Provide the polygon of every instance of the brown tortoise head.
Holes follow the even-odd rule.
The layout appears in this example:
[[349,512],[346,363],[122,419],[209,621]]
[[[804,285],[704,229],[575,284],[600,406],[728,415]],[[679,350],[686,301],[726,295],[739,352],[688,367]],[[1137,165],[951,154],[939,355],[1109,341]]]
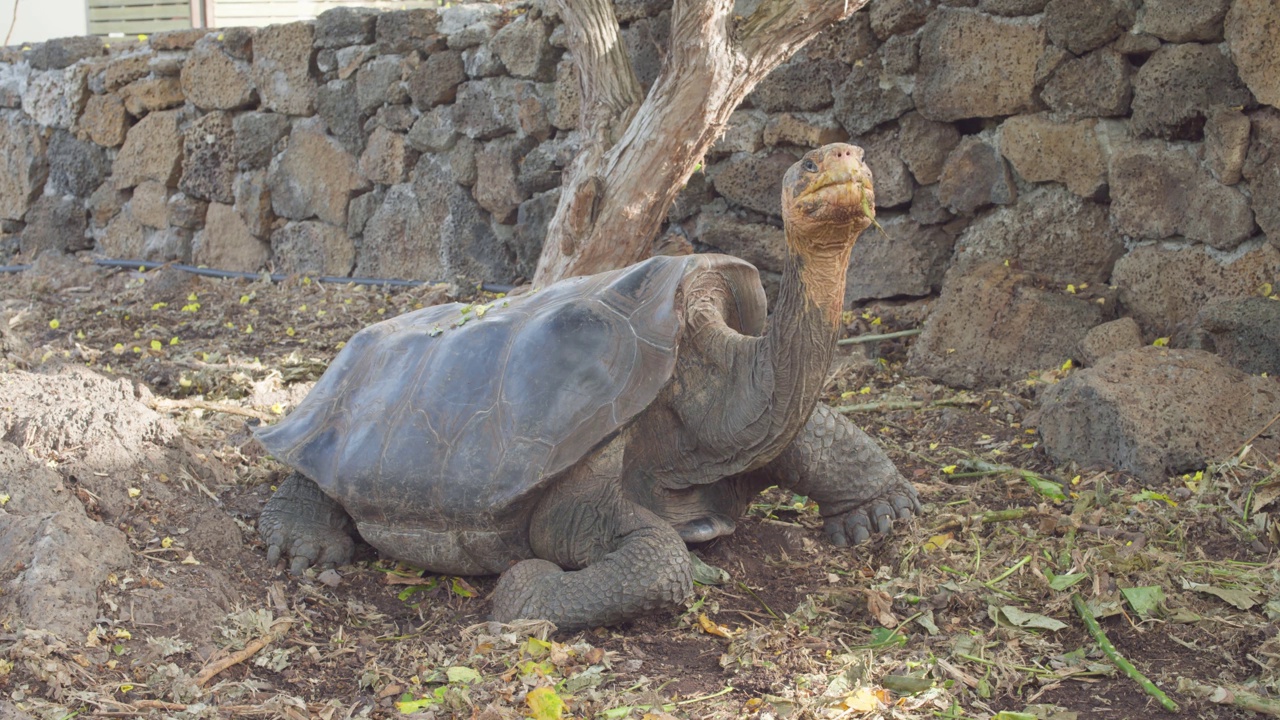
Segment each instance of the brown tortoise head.
[[783,180],[782,203],[784,219],[788,227],[788,241],[797,244],[796,250],[845,249],[855,241],[858,234],[872,224],[874,216],[874,198],[871,172],[864,163],[862,148],[843,143],[833,143],[809,152],[788,170]]

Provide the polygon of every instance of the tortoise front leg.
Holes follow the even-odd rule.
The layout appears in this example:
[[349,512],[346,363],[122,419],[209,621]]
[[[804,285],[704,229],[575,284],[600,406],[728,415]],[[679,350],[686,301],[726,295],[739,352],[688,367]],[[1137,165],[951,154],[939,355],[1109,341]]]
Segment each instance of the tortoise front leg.
[[795,440],[778,458],[759,470],[744,475],[743,480],[753,487],[776,484],[817,501],[821,515],[826,519],[825,529],[831,541],[840,546],[865,542],[874,533],[888,533],[894,519],[904,519],[919,511],[920,507],[917,491],[898,471],[881,447],[850,421],[820,402]]
[[679,607],[692,593],[691,563],[684,543],[673,528],[649,510],[623,498],[619,486],[621,442],[617,441],[569,471],[534,511],[530,525],[530,545],[538,559],[523,560],[503,573],[493,595],[493,618],[504,623],[518,618],[549,619],[564,631],[618,623],[651,611]]
[[351,519],[341,505],[325,494],[316,483],[297,472],[293,472],[279,487],[263,508],[258,520],[258,531],[268,547],[267,564],[273,568],[282,557],[289,558],[289,571],[296,575],[312,565],[331,567],[349,562],[354,550]]

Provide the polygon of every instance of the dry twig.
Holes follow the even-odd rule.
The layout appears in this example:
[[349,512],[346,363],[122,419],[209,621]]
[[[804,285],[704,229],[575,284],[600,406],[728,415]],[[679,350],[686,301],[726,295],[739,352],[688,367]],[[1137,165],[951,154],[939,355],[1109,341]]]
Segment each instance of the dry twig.
[[225,670],[248,659],[268,645],[282,638],[293,622],[292,618],[281,618],[274,623],[267,634],[246,644],[243,649],[226,657],[207,664],[193,680],[198,687],[203,687],[214,677]]
[[170,411],[199,409],[254,418],[268,422],[272,422],[277,419],[276,416],[256,410],[239,406],[193,399],[180,399],[158,398],[151,403],[151,409],[158,411]]

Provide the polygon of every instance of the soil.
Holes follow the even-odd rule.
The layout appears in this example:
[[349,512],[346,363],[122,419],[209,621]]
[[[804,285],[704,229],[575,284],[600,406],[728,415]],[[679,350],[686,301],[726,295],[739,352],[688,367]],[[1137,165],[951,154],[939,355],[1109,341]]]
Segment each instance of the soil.
[[[693,549],[707,562],[729,572],[728,584],[701,588],[685,610],[582,633],[560,633],[542,622],[503,626],[486,621],[494,578],[437,578],[381,559],[365,545],[350,566],[294,577],[268,566],[253,524],[284,471],[250,437],[251,426],[279,417],[298,402],[348,337],[368,323],[446,299],[477,297],[467,288],[388,289],[314,283],[302,277],[279,284],[198,278],[178,271],[115,272],[51,258],[25,274],[0,279],[0,692],[0,717],[412,717],[550,718],[561,701],[564,717],[988,717],[1000,711],[1028,711],[1041,718],[1173,718],[1099,650],[1070,603],[1072,591],[1091,601],[1115,647],[1182,707],[1181,717],[1243,718],[1251,714],[1206,698],[1217,687],[1269,696],[1276,691],[1280,583],[1267,504],[1276,497],[1276,467],[1250,456],[1146,488],[1121,474],[1054,466],[1024,422],[1041,387],[1068,371],[1052,371],[1005,388],[962,394],[901,373],[908,337],[843,355],[826,393],[832,404],[947,400],[961,404],[850,415],[881,443],[921,492],[925,513],[862,547],[837,549],[826,542],[814,503],[775,489],[764,493],[732,535]],[[920,315],[920,306],[885,304],[849,316],[849,335],[907,329]],[[972,472],[976,460],[1026,470],[1063,486],[1065,502],[1044,496],[1018,472]],[[1121,590],[1159,587],[1163,601],[1140,612]]]

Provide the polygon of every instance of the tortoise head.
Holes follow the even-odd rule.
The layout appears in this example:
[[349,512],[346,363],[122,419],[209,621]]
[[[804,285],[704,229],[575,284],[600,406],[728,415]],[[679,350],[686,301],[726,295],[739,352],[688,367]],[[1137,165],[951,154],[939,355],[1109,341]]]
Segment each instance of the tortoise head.
[[874,198],[871,172],[863,161],[863,149],[849,144],[833,143],[809,152],[789,169],[784,177],[782,197],[783,216],[788,228],[788,241],[798,245],[797,250],[847,249],[874,220]]

